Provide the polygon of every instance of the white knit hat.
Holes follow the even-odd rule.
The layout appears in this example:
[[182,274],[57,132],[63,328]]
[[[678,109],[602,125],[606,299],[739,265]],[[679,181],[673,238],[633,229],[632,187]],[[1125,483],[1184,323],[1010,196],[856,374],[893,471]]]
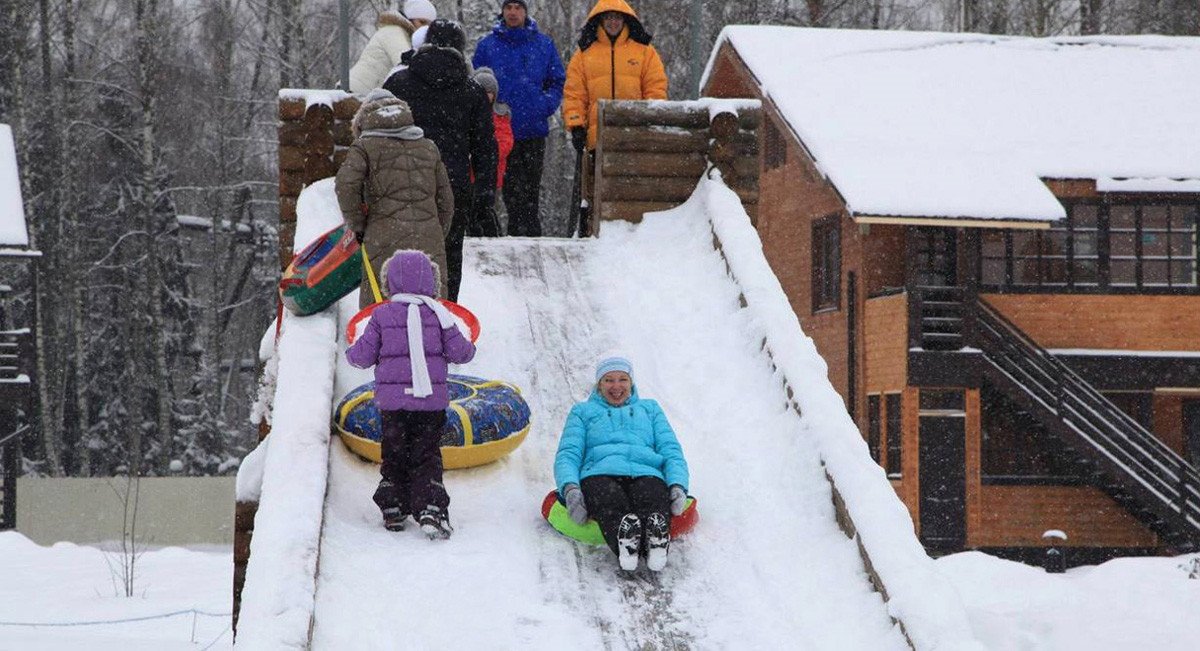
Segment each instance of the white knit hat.
[[437,19],[437,11],[433,4],[428,0],[407,0],[404,4],[403,11],[404,15],[411,20],[416,19],[432,21]]
[[416,50],[417,49],[424,45],[428,31],[428,26],[422,26],[413,33],[411,40],[412,49]]

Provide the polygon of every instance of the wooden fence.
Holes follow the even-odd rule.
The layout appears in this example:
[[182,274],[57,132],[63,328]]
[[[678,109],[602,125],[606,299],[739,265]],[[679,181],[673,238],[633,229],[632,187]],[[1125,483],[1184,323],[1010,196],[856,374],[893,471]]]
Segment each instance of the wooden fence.
[[[722,104],[720,100],[678,101],[640,101],[618,100],[600,102],[594,183],[593,220],[622,220],[639,222],[645,212],[670,209],[686,201],[710,163],[720,171],[726,183],[741,199],[752,219],[757,215],[759,169],[757,128],[761,121],[761,108],[754,102]],[[591,232],[597,233],[594,222]]]

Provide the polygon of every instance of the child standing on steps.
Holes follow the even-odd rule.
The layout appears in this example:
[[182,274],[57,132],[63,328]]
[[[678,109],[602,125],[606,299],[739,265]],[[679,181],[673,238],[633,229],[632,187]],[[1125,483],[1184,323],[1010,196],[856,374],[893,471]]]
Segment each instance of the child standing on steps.
[[382,477],[374,496],[388,530],[402,531],[410,514],[415,517],[422,531],[432,539],[447,539],[453,531],[448,518],[449,497],[443,483],[443,468],[439,442],[445,425],[449,397],[447,385],[448,363],[467,364],[475,354],[475,346],[461,334],[452,315],[435,298],[439,271],[424,252],[403,249],[390,257],[382,266],[383,290],[391,299],[375,310],[362,336],[345,352],[349,363],[359,368],[375,367],[375,402],[382,415]]

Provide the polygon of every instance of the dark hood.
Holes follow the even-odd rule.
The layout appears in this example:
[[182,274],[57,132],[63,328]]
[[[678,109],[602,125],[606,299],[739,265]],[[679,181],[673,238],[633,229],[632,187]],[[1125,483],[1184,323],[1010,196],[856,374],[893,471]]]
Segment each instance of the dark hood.
[[467,68],[463,54],[451,48],[424,46],[415,52],[409,60],[409,69],[426,84],[438,88],[446,88],[463,84],[467,79]]

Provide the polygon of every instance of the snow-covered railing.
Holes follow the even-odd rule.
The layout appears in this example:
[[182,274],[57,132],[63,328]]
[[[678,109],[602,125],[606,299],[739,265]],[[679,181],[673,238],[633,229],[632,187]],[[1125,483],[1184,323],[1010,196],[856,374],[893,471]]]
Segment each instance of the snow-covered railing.
[[889,615],[897,621],[913,649],[964,651],[983,648],[973,636],[961,599],[947,581],[943,579],[915,535],[911,516],[896,494],[883,469],[870,458],[866,443],[844,407],[842,400],[828,379],[826,366],[810,361],[821,360],[811,339],[803,333],[800,323],[764,254],[761,241],[737,195],[724,185],[715,169],[710,177],[701,181],[696,191],[704,200],[714,233],[714,244],[726,262],[728,271],[741,290],[742,298],[761,330],[764,348],[783,381],[790,405],[800,415],[805,434],[813,437],[832,488],[839,524],[848,537],[856,540],[867,573],[876,589],[883,595]]
[[[283,649],[308,647],[314,609],[318,558],[328,471],[331,414],[337,355],[337,310],[328,310],[311,316],[283,315],[282,330],[273,354],[276,369],[274,397],[271,404],[269,444],[255,450],[253,462],[245,464],[239,474],[239,497],[251,497],[259,471],[258,503],[240,607],[236,646],[240,649]],[[330,188],[334,180],[327,179],[304,191],[299,198],[295,243],[297,249],[342,221]]]

